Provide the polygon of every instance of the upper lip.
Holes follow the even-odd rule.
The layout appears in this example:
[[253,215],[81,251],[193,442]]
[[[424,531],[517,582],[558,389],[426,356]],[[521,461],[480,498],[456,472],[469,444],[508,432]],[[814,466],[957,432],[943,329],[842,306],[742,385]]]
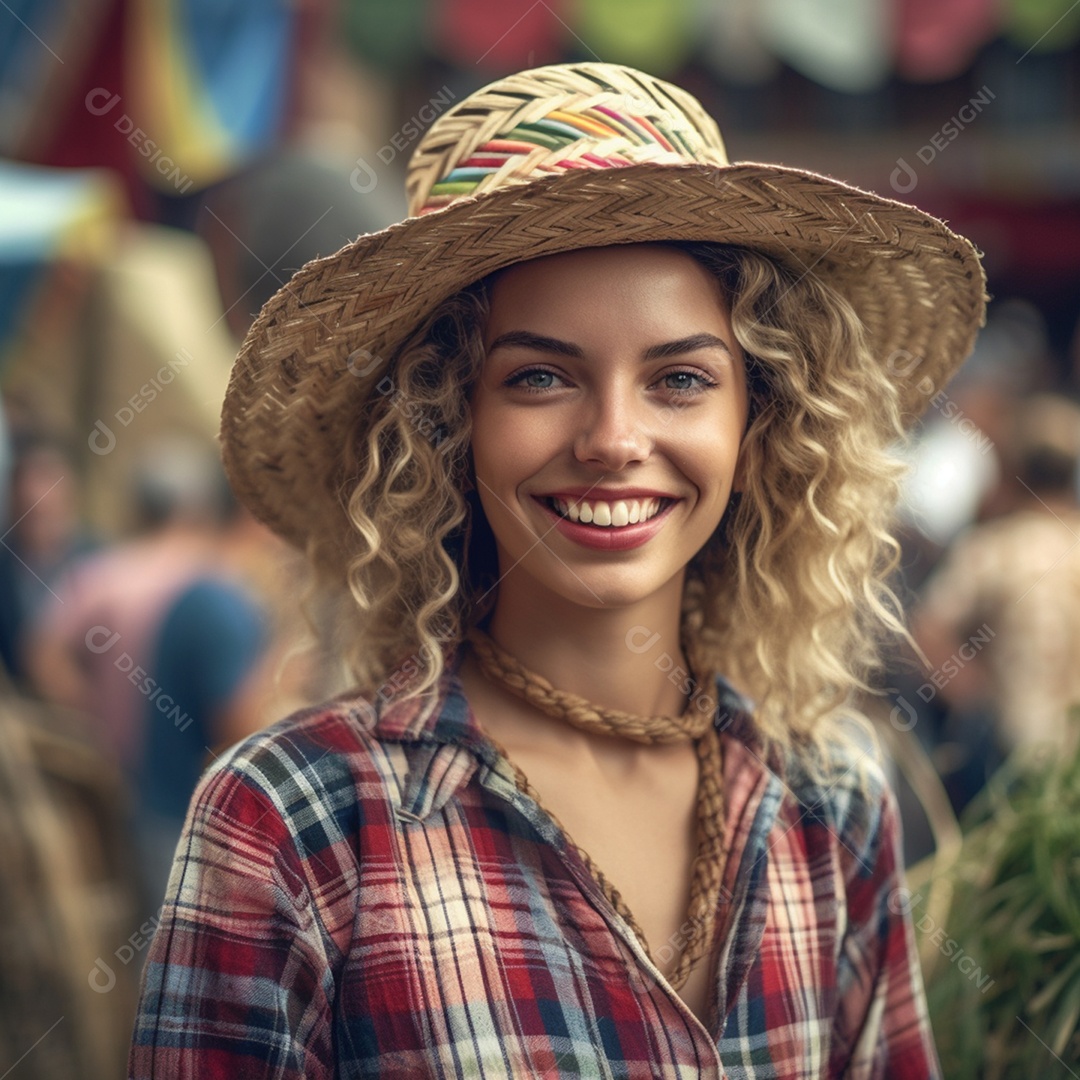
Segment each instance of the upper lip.
[[653,498],[678,499],[676,495],[658,490],[641,488],[616,489],[594,486],[592,487],[569,487],[541,494],[539,498],[584,499],[608,502],[631,499]]

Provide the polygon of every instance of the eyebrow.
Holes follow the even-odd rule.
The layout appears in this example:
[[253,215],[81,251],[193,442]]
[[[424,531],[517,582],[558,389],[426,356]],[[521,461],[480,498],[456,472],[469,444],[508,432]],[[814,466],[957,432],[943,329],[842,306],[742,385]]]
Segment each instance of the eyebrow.
[[[503,346],[516,346],[580,359],[585,355],[580,347],[572,343],[526,331],[510,331],[497,337],[488,348],[488,355]],[[667,358],[708,348],[718,348],[733,358],[731,349],[724,340],[710,333],[704,332],[673,341],[651,346],[645,350],[642,359],[648,361]]]

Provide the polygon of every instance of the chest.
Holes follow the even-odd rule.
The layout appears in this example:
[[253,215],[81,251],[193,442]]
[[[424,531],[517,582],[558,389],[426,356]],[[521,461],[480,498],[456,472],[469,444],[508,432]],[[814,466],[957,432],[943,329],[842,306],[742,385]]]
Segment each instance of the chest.
[[[689,940],[688,908],[692,867],[697,851],[697,757],[689,745],[669,751],[649,770],[611,779],[540,755],[516,754],[515,760],[544,809],[560,824],[565,835],[581,850],[629,910],[645,938],[653,960],[666,977],[675,969]],[[701,957],[679,994],[702,1023],[708,1026],[709,956]]]
[[[596,1076],[716,1078],[723,1075],[715,1042],[662,985],[657,985],[628,942],[612,928],[610,911],[557,845],[536,835],[543,822],[524,799],[518,814],[501,799],[453,801],[421,821],[401,821],[394,846],[367,851],[351,943],[336,982],[337,1030],[347,1034],[340,1051],[358,1064],[357,1076]],[[647,856],[637,862],[624,853],[622,865],[644,874]],[[390,1058],[399,1072],[384,1071]]]
[[[648,919],[648,896],[659,895],[673,912],[676,906],[648,877],[667,879],[680,842],[650,818],[672,819],[672,791],[639,784],[582,795],[564,767],[539,803],[518,788],[510,769],[457,772],[467,756],[446,749],[425,761],[392,759],[395,796],[387,821],[373,800],[359,834],[356,888],[319,898],[320,918],[343,952],[333,964],[335,1029],[339,1034],[339,1076],[530,1076],[721,1077],[758,1075],[754,1070],[730,1073],[732,1060],[741,1060],[745,1039],[765,1047],[777,1015],[800,1017],[797,1028],[783,1024],[783,1045],[770,1048],[768,1074],[824,1078],[836,1002],[839,908],[826,852],[807,842],[796,820],[775,821],[775,801],[764,801],[732,836],[729,899],[723,902],[722,937],[711,974],[700,964],[678,994],[653,976],[582,864],[569,853],[544,799],[560,803],[565,831],[613,876],[622,869],[627,900],[658,961],[668,924]],[[717,993],[717,1023],[712,1029],[696,1021],[712,993]],[[597,827],[592,814],[599,806],[624,824]],[[687,794],[681,805],[687,839],[694,797]],[[807,882],[820,879],[822,893],[806,903]],[[544,775],[533,761],[531,782],[539,796]],[[737,789],[728,810],[737,820],[740,803]],[[692,775],[674,786],[693,791]],[[681,844],[683,862],[690,851],[688,839]]]

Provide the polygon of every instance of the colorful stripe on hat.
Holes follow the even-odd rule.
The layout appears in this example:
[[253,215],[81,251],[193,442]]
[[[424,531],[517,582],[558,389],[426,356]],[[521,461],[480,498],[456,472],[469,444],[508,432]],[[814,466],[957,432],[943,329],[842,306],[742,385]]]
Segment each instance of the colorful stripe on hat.
[[[694,151],[677,132],[668,131],[666,126],[642,116],[619,112],[605,106],[595,105],[578,114],[558,109],[536,120],[520,122],[511,129],[477,147],[431,188],[421,213],[437,209],[462,196],[474,194],[488,176],[506,170],[507,164],[517,158],[524,162],[538,150],[557,151],[586,139],[594,143],[614,140],[639,146],[656,145],[669,152],[684,152],[692,155]],[[605,169],[633,164],[631,159],[616,151],[607,155],[584,152],[575,156],[529,165],[527,174],[586,168]]]

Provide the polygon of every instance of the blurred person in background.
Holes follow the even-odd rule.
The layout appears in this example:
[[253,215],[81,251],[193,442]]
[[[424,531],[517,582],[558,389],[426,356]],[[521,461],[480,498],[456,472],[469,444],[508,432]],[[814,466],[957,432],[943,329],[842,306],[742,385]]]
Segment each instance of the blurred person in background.
[[[1028,303],[1013,299],[996,302],[977,338],[975,351],[955,380],[946,388],[925,384],[930,405],[906,455],[912,467],[906,479],[899,512],[906,527],[903,534],[905,595],[913,596],[956,535],[976,521],[995,515],[1012,504],[1004,490],[1012,478],[1004,476],[1000,448],[1007,444],[1017,401],[1052,385],[1045,327],[1037,311]],[[917,379],[920,373],[917,365],[912,373]]]
[[[897,590],[910,616],[927,581],[960,535],[977,523],[1014,508],[1016,462],[1004,459],[1011,441],[1017,403],[1052,382],[1046,326],[1031,304],[1017,299],[997,300],[978,336],[974,353],[948,388],[926,386],[930,406],[904,456],[911,466],[900,505],[902,559],[897,575]],[[983,785],[987,774],[1001,759],[986,723],[972,716],[961,733],[956,730],[960,714],[952,714],[945,698],[928,679],[922,661],[908,645],[890,652],[888,675],[882,685],[889,687],[899,731],[910,732],[930,757],[957,813]],[[904,833],[913,859],[927,853],[929,840],[917,843],[918,825]]]
[[88,553],[96,545],[81,525],[78,504],[78,480],[71,454],[63,441],[42,432],[18,434],[13,442],[10,490],[10,515],[0,535],[0,659],[20,687],[26,684],[28,676],[25,653],[28,630],[39,616],[59,578],[74,560]]
[[268,694],[281,656],[270,645],[269,613],[241,578],[244,549],[265,543],[265,530],[234,502],[222,531],[220,557],[188,583],[169,601],[150,647],[145,681],[144,746],[136,776],[136,829],[147,909],[155,909],[161,902],[190,799],[203,768],[229,746],[265,725],[269,714]]
[[25,416],[14,415],[10,426],[20,433],[10,440],[7,410],[0,401],[0,631],[4,652],[0,675],[0,912],[0,1066],[38,1080],[77,1075],[88,1080],[110,1080],[122,1070],[121,1050],[129,1029],[137,973],[118,964],[107,994],[88,993],[87,976],[99,956],[108,955],[131,933],[128,927],[138,911],[123,780],[118,771],[86,742],[79,716],[35,701],[22,692],[23,633],[49,589],[48,582],[86,545],[75,505],[76,478],[66,443],[40,431],[28,431]]
[[143,910],[155,910],[161,900],[183,816],[201,770],[216,752],[263,726],[271,712],[282,648],[270,646],[271,628],[267,605],[280,589],[280,544],[231,498],[216,454],[207,443],[184,436],[162,436],[145,449],[134,477],[133,496],[140,534],[79,561],[57,585],[56,596],[35,630],[31,657],[36,686],[47,699],[79,708],[89,715],[91,731],[106,755],[123,769],[136,799],[134,823],[143,891]]
[[135,775],[142,751],[145,704],[141,681],[151,661],[153,644],[164,614],[178,593],[217,559],[220,527],[229,500],[219,464],[209,445],[186,436],[169,435],[146,446],[133,476],[132,496],[137,534],[77,561],[60,580],[33,631],[27,654],[28,668],[37,691],[44,699],[83,710],[92,718],[94,734],[103,752],[131,778]]
[[294,271],[314,258],[329,256],[359,235],[376,231],[393,222],[396,208],[379,188],[359,194],[351,180],[351,169],[323,162],[297,150],[279,150],[254,162],[237,174],[204,193],[196,222],[197,231],[211,251],[225,319],[238,341],[244,337],[256,312],[292,277]]
[[1061,396],[1037,395],[1020,404],[1002,450],[1006,482],[999,504],[1009,511],[970,528],[956,540],[927,582],[913,618],[913,633],[933,667],[919,691],[924,701],[939,695],[951,707],[945,738],[959,743],[978,769],[971,783],[977,786],[1000,759],[1017,748],[1043,744],[1062,752],[1074,745],[1078,730],[1067,723],[1068,706],[1080,703],[1080,508],[1077,499],[1077,469],[1080,458],[1080,408]]

